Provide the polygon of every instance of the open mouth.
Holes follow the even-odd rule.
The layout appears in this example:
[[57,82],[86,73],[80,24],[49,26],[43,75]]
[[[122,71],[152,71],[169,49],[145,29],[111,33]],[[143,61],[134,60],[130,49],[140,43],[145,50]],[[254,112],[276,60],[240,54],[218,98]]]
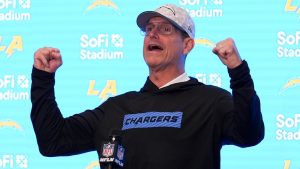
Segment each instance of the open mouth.
[[151,51],[162,51],[163,49],[164,48],[159,45],[155,44],[151,44],[149,45],[148,46],[148,50]]

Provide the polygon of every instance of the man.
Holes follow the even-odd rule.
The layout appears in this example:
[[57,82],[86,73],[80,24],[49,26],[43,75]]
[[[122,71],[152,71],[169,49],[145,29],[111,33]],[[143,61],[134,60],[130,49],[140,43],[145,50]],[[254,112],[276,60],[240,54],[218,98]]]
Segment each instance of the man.
[[124,169],[220,169],[220,152],[222,145],[233,144],[242,147],[254,146],[264,138],[264,126],[260,109],[260,103],[255,91],[248,66],[246,61],[241,60],[233,40],[229,38],[218,43],[213,51],[227,67],[231,80],[232,95],[228,92],[217,87],[202,84],[185,73],[185,61],[188,54],[194,47],[194,40],[195,30],[193,21],[185,10],[171,4],[166,4],[153,11],[147,11],[140,14],[137,18],[137,24],[145,34],[143,52],[145,61],[149,68],[149,75],[145,84],[139,92],[130,92],[110,98],[97,108],[80,113],[67,118],[63,118],[55,101],[54,88],[54,78],[55,72],[62,64],[60,51],[55,48],[41,48],[34,53],[34,65],[32,75],[32,87],[31,91],[32,107],[31,117],[36,134],[40,152],[46,156],[71,155],[96,150],[100,153],[102,140],[107,140],[112,129],[122,130],[122,143],[126,149]]

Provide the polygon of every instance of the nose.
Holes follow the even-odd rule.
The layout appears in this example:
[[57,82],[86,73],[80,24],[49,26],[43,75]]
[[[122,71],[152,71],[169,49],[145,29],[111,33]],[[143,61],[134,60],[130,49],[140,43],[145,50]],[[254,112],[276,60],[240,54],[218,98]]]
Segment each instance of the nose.
[[158,39],[158,29],[156,28],[152,30],[148,33],[148,37],[150,38],[153,38]]

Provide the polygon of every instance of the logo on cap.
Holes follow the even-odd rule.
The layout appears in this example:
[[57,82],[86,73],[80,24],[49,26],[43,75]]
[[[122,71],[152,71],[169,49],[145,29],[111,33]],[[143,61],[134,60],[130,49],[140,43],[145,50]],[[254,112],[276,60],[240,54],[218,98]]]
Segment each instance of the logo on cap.
[[163,6],[158,9],[164,8],[168,9],[172,12],[175,17],[175,14],[176,16],[175,11],[173,8],[165,6]]
[[142,30],[150,19],[157,16],[163,17],[168,20],[176,27],[181,30],[185,32],[192,38],[194,38],[195,34],[194,22],[188,12],[184,9],[173,4],[166,4],[153,11],[146,11],[139,14],[137,18],[137,24]]

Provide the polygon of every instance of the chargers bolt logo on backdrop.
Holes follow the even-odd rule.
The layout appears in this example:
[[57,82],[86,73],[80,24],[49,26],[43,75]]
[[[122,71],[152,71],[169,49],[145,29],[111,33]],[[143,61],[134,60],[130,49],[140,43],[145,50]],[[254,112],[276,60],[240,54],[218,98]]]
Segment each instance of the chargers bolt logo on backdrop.
[[7,127],[16,129],[20,131],[23,131],[22,127],[16,122],[15,121],[7,120],[5,121],[0,121],[0,129],[3,128]]
[[199,39],[195,39],[195,44],[197,44],[211,48],[213,48],[217,45],[215,43],[208,39],[204,38],[197,38]]
[[282,90],[286,90],[292,87],[299,86],[300,84],[300,77],[298,78],[294,78],[290,80],[283,86]]
[[99,169],[100,165],[98,160],[96,161],[94,161],[89,164],[85,169],[91,169],[95,168]]
[[111,0],[96,0],[85,10],[89,11],[94,9],[94,8],[103,6],[114,9],[115,11],[119,12],[119,9],[117,5]]
[[[284,168],[282,169],[292,169],[291,166],[292,163],[291,160],[284,160]],[[297,167],[297,169],[298,169],[298,168]]]
[[[276,124],[277,128],[276,133],[276,140],[281,141],[293,141],[291,140],[297,141],[295,140],[300,141],[300,131],[299,127],[300,123],[300,114],[293,113],[289,113],[287,116],[287,113],[278,113],[276,117]],[[289,80],[288,81],[288,82],[284,84],[284,85],[279,94],[282,94],[284,91],[289,90],[290,90],[290,88],[300,85],[300,78],[294,78]],[[293,100],[297,100],[298,96],[296,93],[296,99],[290,99]],[[294,94],[295,94],[295,92],[291,92]]]
[[291,161],[289,160],[285,160],[284,163],[284,169],[290,169],[290,165]]

